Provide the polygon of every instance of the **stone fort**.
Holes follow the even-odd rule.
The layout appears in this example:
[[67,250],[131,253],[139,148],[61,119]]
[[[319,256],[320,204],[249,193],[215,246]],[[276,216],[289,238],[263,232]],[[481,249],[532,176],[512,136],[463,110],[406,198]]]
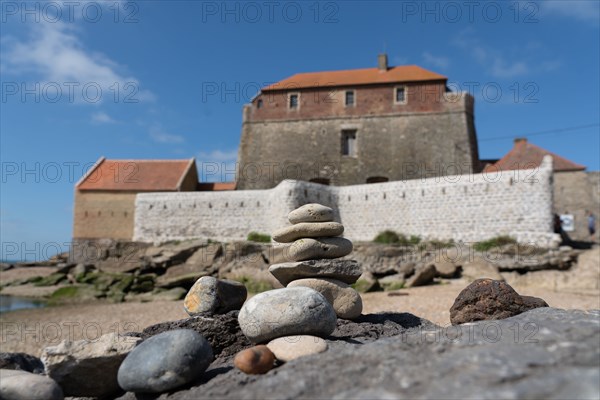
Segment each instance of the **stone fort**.
[[244,107],[239,157],[238,189],[265,189],[273,187],[286,178],[339,186],[412,179],[423,176],[423,170],[430,176],[473,173],[479,171],[479,161],[473,111],[474,100],[468,93],[453,93],[448,90],[446,77],[414,65],[389,67],[386,55],[379,55],[377,68],[297,74],[264,88]]
[[[237,181],[228,183],[199,183],[195,160],[101,160],[75,187],[74,240],[107,239],[159,242],[197,238],[221,240],[242,240],[252,231],[268,233],[285,224],[288,212],[306,203],[317,202],[336,208],[336,219],[346,226],[345,236],[353,240],[371,240],[380,232],[387,229],[427,239],[477,241],[508,234],[519,241],[544,246],[557,245],[557,236],[553,232],[553,213],[584,213],[584,209],[596,210],[600,193],[597,174],[584,172],[584,167],[522,140],[515,141],[515,148],[500,160],[479,161],[474,120],[474,100],[469,94],[448,92],[446,77],[416,66],[388,67],[386,55],[379,55],[377,68],[298,74],[262,89],[243,110]],[[575,234],[585,239],[586,229],[584,217],[577,217]]]

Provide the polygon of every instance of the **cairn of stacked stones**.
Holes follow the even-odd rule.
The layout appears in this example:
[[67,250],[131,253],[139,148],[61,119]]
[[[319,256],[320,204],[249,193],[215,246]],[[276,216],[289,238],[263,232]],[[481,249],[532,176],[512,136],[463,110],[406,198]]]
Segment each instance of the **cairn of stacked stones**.
[[242,332],[254,343],[267,343],[266,346],[257,346],[239,353],[234,361],[237,367],[247,373],[264,373],[273,366],[262,363],[271,363],[270,351],[281,363],[300,357],[325,351],[328,345],[323,338],[329,336],[336,328],[337,318],[357,318],[362,310],[362,302],[359,294],[348,285],[354,283],[361,274],[361,268],[355,260],[340,260],[352,251],[352,242],[340,237],[344,229],[342,225],[333,221],[334,214],[332,209],[318,204],[308,204],[291,212],[287,218],[294,225],[279,230],[273,234],[273,240],[284,244],[283,253],[286,262],[272,265],[268,270],[286,287],[261,293],[246,301],[239,313],[238,319]]
[[309,287],[322,294],[333,307],[338,317],[346,319],[353,319],[359,317],[362,311],[362,301],[359,293],[348,285],[356,282],[362,273],[361,267],[356,260],[340,259],[352,252],[353,246],[350,240],[340,237],[344,230],[343,225],[334,221],[334,213],[331,208],[318,204],[307,204],[291,212],[288,217],[292,225],[278,230],[272,236],[274,241],[288,245],[283,250],[283,256],[288,262],[271,265],[269,272],[286,287]]

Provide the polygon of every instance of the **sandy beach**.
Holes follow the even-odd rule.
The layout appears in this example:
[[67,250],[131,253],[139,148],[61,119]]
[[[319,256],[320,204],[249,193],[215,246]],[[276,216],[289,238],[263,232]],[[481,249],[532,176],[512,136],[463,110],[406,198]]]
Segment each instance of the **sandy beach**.
[[[180,300],[167,302],[127,303],[112,304],[104,303],[96,303],[21,310],[0,314],[0,348],[2,352],[24,352],[39,356],[44,347],[57,344],[64,340],[95,339],[101,335],[111,332],[140,331],[150,325],[161,322],[181,319],[187,317]],[[408,312],[443,326],[450,325],[449,310],[459,292],[467,285],[463,282],[454,281],[445,284],[404,289],[392,292],[379,292],[362,294],[364,306],[363,313],[392,312]],[[520,294],[541,297],[552,307],[568,309],[600,309],[600,296],[596,293],[560,293],[542,289],[522,288],[514,287]]]

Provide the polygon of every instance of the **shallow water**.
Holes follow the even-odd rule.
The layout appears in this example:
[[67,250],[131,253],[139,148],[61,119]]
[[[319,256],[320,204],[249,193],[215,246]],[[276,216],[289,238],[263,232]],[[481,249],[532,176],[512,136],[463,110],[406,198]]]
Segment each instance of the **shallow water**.
[[35,299],[21,297],[17,297],[2,295],[0,295],[0,313],[4,313],[21,309],[40,308],[45,306],[45,302]]

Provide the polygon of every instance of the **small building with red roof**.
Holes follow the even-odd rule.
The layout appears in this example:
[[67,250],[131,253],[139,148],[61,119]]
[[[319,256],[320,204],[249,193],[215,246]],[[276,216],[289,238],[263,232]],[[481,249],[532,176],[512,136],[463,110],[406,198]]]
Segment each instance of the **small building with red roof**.
[[515,138],[513,147],[505,156],[484,168],[484,173],[496,173],[504,171],[512,171],[538,168],[545,155],[551,155],[553,159],[553,209],[556,214],[563,217],[568,223],[563,222],[563,227],[571,239],[578,240],[590,240],[588,228],[588,215],[590,211],[596,215],[596,230],[598,230],[598,219],[600,212],[600,172],[587,172],[586,167],[540,147],[530,142],[525,138]]
[[194,191],[198,189],[198,177],[195,159],[175,160],[111,160],[101,157],[89,171],[80,180],[75,186],[74,219],[73,235],[74,239],[94,239],[105,238],[131,240],[133,235],[135,204],[135,197],[138,193],[147,192],[165,192]]

